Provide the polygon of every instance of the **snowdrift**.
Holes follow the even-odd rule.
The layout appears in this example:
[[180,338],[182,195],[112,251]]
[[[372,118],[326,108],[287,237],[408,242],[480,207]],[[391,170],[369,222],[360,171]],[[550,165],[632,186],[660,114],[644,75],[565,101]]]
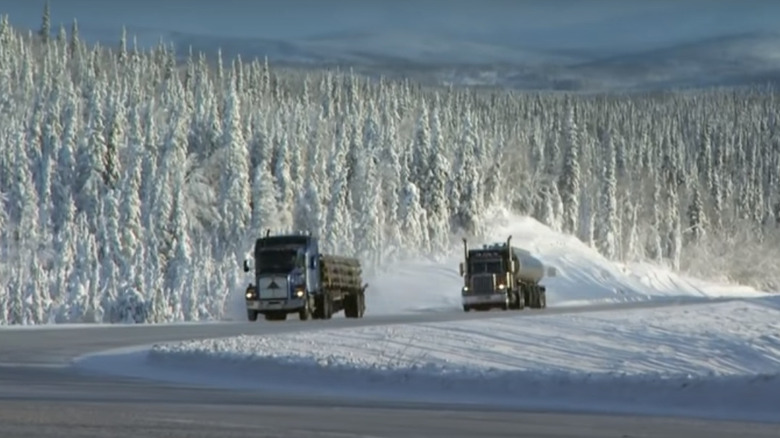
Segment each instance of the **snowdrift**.
[[379,400],[480,404],[487,407],[545,409],[617,413],[634,413],[780,421],[780,321],[780,296],[760,299],[616,312],[608,311],[558,315],[512,316],[474,320],[325,330],[268,336],[248,336],[158,344],[149,350],[128,354],[96,356],[82,360],[82,367],[157,379],[272,392]]
[[[548,307],[577,306],[596,304],[633,302],[656,300],[731,297],[757,297],[765,294],[750,287],[712,283],[684,277],[664,268],[646,264],[624,265],[611,262],[576,238],[555,231],[531,218],[500,211],[488,222],[489,238],[484,241],[469,240],[471,246],[505,241],[509,235],[513,235],[512,244],[528,251],[548,267],[555,267],[556,275],[540,281],[547,287]],[[441,262],[420,259],[406,261],[392,266],[384,273],[368,278],[367,306],[366,315],[455,310],[461,309],[460,292],[463,280],[458,274],[458,265],[462,260],[462,247],[455,244]]]

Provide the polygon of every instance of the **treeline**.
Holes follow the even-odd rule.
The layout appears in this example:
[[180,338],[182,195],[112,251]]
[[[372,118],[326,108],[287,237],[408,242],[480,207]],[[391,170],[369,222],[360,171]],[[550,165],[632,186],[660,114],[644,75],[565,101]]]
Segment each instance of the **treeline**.
[[425,87],[402,81],[372,80],[341,72],[276,70],[261,60],[221,59],[210,63],[204,55],[190,53],[182,63],[169,45],[141,51],[123,35],[116,47],[89,46],[80,39],[75,21],[70,31],[19,34],[4,16],[0,24],[0,245],[0,324],[96,321],[153,322],[220,318],[245,280],[237,267],[262,229],[308,229],[321,236],[326,250],[358,256],[373,271],[408,256],[448,254],[454,236],[484,234],[484,217],[492,207],[508,207],[582,239],[616,261],[650,260],[704,276],[778,289],[780,143],[774,90],[739,90],[673,94],[585,96]]

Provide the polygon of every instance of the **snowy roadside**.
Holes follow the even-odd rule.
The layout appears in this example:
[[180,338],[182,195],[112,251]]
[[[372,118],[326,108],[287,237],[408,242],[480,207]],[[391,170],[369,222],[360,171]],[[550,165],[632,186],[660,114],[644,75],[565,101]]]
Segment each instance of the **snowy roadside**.
[[[485,320],[327,330],[270,336],[248,336],[158,344],[143,352],[134,352],[139,367],[132,372],[144,377],[234,388],[276,390],[286,393],[399,401],[420,401],[475,404],[498,408],[548,409],[620,413],[638,413],[780,421],[780,298],[770,298],[656,309],[564,315],[511,316]],[[110,368],[121,362],[130,367],[128,360],[105,356],[85,359],[83,365],[94,370]]]

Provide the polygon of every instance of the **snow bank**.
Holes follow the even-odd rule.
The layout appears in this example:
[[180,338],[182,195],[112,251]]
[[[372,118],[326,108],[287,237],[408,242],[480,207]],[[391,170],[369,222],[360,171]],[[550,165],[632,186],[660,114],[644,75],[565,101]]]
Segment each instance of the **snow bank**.
[[249,336],[159,344],[150,349],[146,363],[177,373],[177,379],[194,379],[212,384],[327,395],[454,403],[476,403],[509,408],[546,408],[618,412],[640,412],[756,419],[780,421],[780,300],[776,297],[756,300],[621,312],[595,312],[584,314],[517,316],[453,322],[327,330],[269,336]]
[[[627,265],[611,262],[576,238],[555,231],[531,218],[498,211],[488,223],[489,238],[484,241],[471,241],[469,246],[480,246],[485,243],[504,242],[509,235],[513,236],[512,244],[530,252],[546,265],[556,268],[556,276],[544,278],[541,283],[547,286],[549,307],[575,306],[684,298],[757,297],[766,295],[750,287],[713,283],[681,276],[668,269],[644,263]],[[458,265],[462,260],[462,246],[454,246],[442,262],[419,259],[407,261],[391,266],[381,274],[367,278],[369,285],[366,315],[451,310],[461,309],[460,292],[463,281],[458,274]]]

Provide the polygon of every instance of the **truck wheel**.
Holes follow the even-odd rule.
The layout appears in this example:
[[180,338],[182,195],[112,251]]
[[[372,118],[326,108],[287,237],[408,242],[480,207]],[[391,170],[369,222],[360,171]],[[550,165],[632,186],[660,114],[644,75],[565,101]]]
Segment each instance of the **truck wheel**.
[[471,310],[471,308],[469,306],[463,305],[463,311],[466,312],[470,312]]
[[541,291],[540,294],[540,308],[546,308],[546,293],[545,291]]
[[310,301],[307,299],[304,304],[304,308],[299,311],[299,318],[301,321],[305,321],[310,319],[312,318],[312,314],[311,310]]
[[366,306],[365,305],[365,297],[364,293],[361,293],[357,295],[358,318],[363,318],[363,317],[365,313]]
[[533,291],[533,307],[534,309],[538,309],[542,308],[541,303],[541,292],[539,288],[535,287]]
[[525,299],[523,294],[522,291],[518,291],[516,295],[518,300],[517,305],[517,310],[523,310],[525,307]]
[[325,296],[323,302],[324,302],[323,313],[323,319],[331,319],[333,315],[334,302],[331,296]]
[[258,316],[258,312],[255,310],[248,309],[247,312],[247,316],[248,320],[252,322],[257,321]]
[[316,319],[331,319],[333,312],[333,302],[331,297],[327,294],[319,295],[316,301],[316,308],[314,314]]
[[343,303],[345,318],[357,318],[358,310],[357,295],[349,295],[344,298],[344,305]]

